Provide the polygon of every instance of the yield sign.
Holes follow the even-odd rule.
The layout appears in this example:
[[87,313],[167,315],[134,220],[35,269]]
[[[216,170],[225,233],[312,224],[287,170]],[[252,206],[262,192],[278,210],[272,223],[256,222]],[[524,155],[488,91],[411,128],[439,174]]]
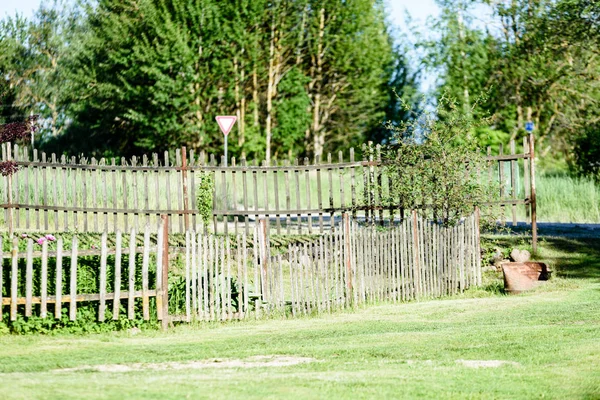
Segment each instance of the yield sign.
[[237,120],[237,116],[216,116],[216,120],[222,132],[226,137]]

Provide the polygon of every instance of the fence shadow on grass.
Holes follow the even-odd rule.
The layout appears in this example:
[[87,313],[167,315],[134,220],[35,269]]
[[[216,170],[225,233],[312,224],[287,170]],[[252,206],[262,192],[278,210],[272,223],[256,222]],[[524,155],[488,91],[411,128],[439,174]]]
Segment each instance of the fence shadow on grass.
[[568,278],[589,279],[595,279],[600,280],[600,238],[570,238],[548,237],[544,239],[543,247],[547,248],[543,254],[544,260],[550,263],[555,271],[555,276]]

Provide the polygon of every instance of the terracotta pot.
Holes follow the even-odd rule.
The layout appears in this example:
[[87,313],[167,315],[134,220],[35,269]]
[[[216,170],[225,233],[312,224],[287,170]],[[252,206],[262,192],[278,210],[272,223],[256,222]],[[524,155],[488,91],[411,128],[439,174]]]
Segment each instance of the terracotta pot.
[[514,262],[502,262],[502,267],[504,278],[504,287],[506,292],[512,294],[517,294],[535,288],[550,278],[550,272],[547,268],[546,264],[537,262],[526,262],[522,263]]

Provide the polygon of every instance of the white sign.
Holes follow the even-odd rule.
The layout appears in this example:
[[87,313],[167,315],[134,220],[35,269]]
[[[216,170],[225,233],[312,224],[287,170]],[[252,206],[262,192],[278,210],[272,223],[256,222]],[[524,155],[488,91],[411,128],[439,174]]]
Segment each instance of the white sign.
[[222,132],[226,137],[231,130],[237,119],[237,117],[235,116],[216,116],[216,120]]

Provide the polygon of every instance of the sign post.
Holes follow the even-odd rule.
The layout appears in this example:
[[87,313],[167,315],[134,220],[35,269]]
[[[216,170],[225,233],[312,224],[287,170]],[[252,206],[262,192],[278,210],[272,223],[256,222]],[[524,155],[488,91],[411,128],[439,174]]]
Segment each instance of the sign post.
[[215,118],[221,130],[224,135],[224,146],[225,166],[227,166],[228,161],[228,135],[236,121],[238,117],[234,116],[216,116]]
[[535,162],[534,141],[534,137],[533,133],[535,126],[532,121],[528,121],[525,125],[525,129],[529,135],[530,172],[530,197],[531,217],[532,239],[532,249],[534,254],[537,253],[537,213],[535,179]]

